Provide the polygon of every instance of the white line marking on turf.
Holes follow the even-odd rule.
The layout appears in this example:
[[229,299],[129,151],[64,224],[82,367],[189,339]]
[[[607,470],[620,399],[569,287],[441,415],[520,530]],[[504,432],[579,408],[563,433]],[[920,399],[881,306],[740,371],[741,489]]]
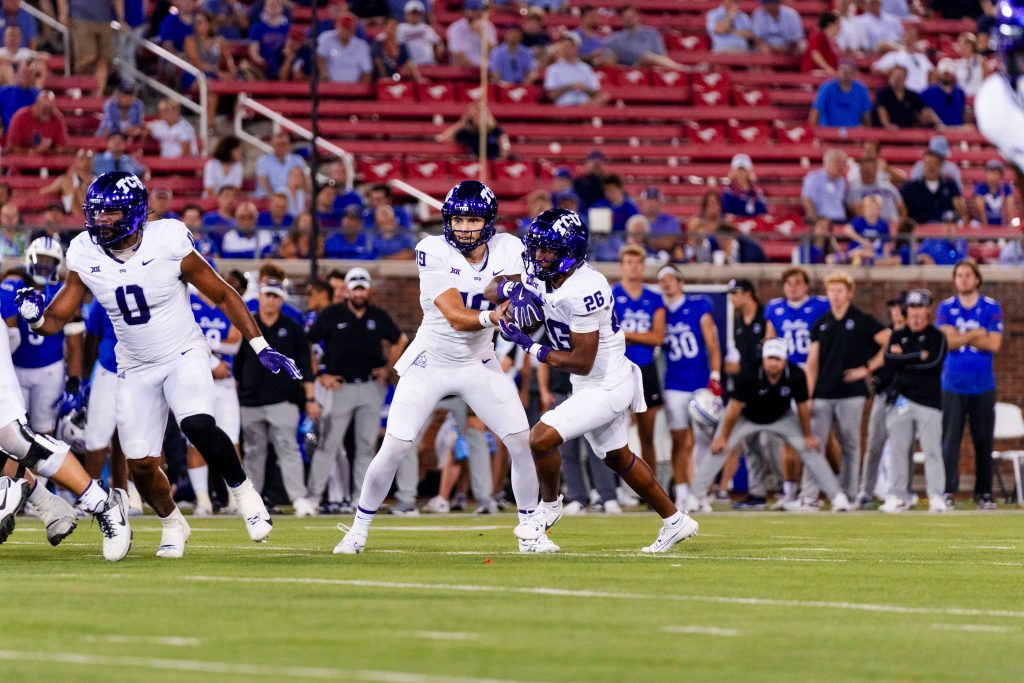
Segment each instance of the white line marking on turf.
[[538,587],[519,587],[459,584],[424,583],[292,577],[268,577],[264,578],[198,575],[187,575],[179,578],[189,581],[341,586],[478,593],[500,593],[549,596],[558,597],[599,598],[619,600],[641,600],[687,602],[699,602],[755,606],[812,608],[901,614],[926,614],[968,616],[1001,617],[1024,619],[1024,611],[975,609],[971,608],[918,607],[897,605],[832,601],[795,600],[751,597],[637,593],[579,590]]
[[822,552],[828,552],[832,551],[841,552],[848,552],[848,549],[842,548],[814,547],[780,547],[773,549],[783,551],[799,551]]
[[479,635],[475,633],[465,632],[425,631],[413,631],[405,633],[406,635],[423,639],[449,641],[469,641],[478,639]]
[[98,636],[94,635],[82,636],[82,640],[86,642],[98,642],[116,644],[147,644],[180,647],[192,647],[201,645],[202,641],[198,638],[192,637],[166,636],[147,636],[113,635]]
[[442,675],[421,674],[412,672],[306,667],[269,666],[258,664],[136,657],[120,657],[88,654],[0,650],[0,660],[71,664],[77,665],[114,666],[143,669],[196,672],[242,676],[259,676],[275,678],[371,681],[375,683],[519,683],[505,679],[478,678]]
[[[399,526],[379,525],[374,527],[374,531],[432,532],[486,531],[493,530],[509,529],[511,527],[496,525],[454,526],[433,525],[435,526]],[[333,531],[335,527],[313,526],[303,526],[301,529],[321,531],[329,530]]]
[[727,637],[735,637],[743,634],[740,630],[729,628],[723,628],[707,626],[699,626],[691,625],[689,626],[668,626],[663,628],[662,631],[673,634],[686,635],[705,635]]
[[1016,632],[1017,629],[1010,627],[989,625],[973,624],[952,624],[934,623],[930,625],[933,630],[954,631],[959,631],[977,633],[1009,633]]

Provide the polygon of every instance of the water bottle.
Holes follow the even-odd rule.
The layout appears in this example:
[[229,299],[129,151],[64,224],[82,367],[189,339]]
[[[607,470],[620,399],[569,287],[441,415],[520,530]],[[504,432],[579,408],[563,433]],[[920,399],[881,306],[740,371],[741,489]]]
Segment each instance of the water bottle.
[[308,453],[315,449],[319,442],[318,424],[307,415],[305,415],[299,426],[299,433],[303,440]]

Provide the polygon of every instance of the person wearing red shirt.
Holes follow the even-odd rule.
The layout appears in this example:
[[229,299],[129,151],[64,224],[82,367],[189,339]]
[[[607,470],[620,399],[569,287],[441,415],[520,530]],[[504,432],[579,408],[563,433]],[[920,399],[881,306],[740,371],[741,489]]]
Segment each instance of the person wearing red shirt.
[[47,153],[57,151],[67,146],[67,130],[65,121],[61,113],[56,109],[54,92],[45,89],[37,97],[33,105],[18,110],[11,119],[6,144],[8,153],[23,153],[31,151],[41,153]]
[[839,62],[839,56],[835,40],[840,30],[839,18],[833,12],[825,11],[818,16],[818,30],[810,36],[807,49],[803,56],[800,69],[805,72],[819,70],[835,76]]

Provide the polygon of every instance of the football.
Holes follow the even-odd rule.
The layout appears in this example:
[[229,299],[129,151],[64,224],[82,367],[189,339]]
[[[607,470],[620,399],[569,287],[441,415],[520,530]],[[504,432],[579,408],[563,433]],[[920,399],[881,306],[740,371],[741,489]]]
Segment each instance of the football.
[[[544,325],[543,313],[541,311],[541,318],[531,326],[521,328],[526,334],[532,335]],[[515,323],[515,322],[511,314],[511,307],[506,307],[503,316],[507,322],[511,323]]]

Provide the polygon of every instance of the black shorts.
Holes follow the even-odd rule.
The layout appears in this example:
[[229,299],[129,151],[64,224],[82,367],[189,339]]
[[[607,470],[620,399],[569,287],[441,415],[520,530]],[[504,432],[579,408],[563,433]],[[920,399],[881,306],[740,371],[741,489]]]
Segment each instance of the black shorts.
[[664,405],[663,394],[661,382],[656,365],[654,362],[640,367],[642,378],[645,401],[649,409]]

